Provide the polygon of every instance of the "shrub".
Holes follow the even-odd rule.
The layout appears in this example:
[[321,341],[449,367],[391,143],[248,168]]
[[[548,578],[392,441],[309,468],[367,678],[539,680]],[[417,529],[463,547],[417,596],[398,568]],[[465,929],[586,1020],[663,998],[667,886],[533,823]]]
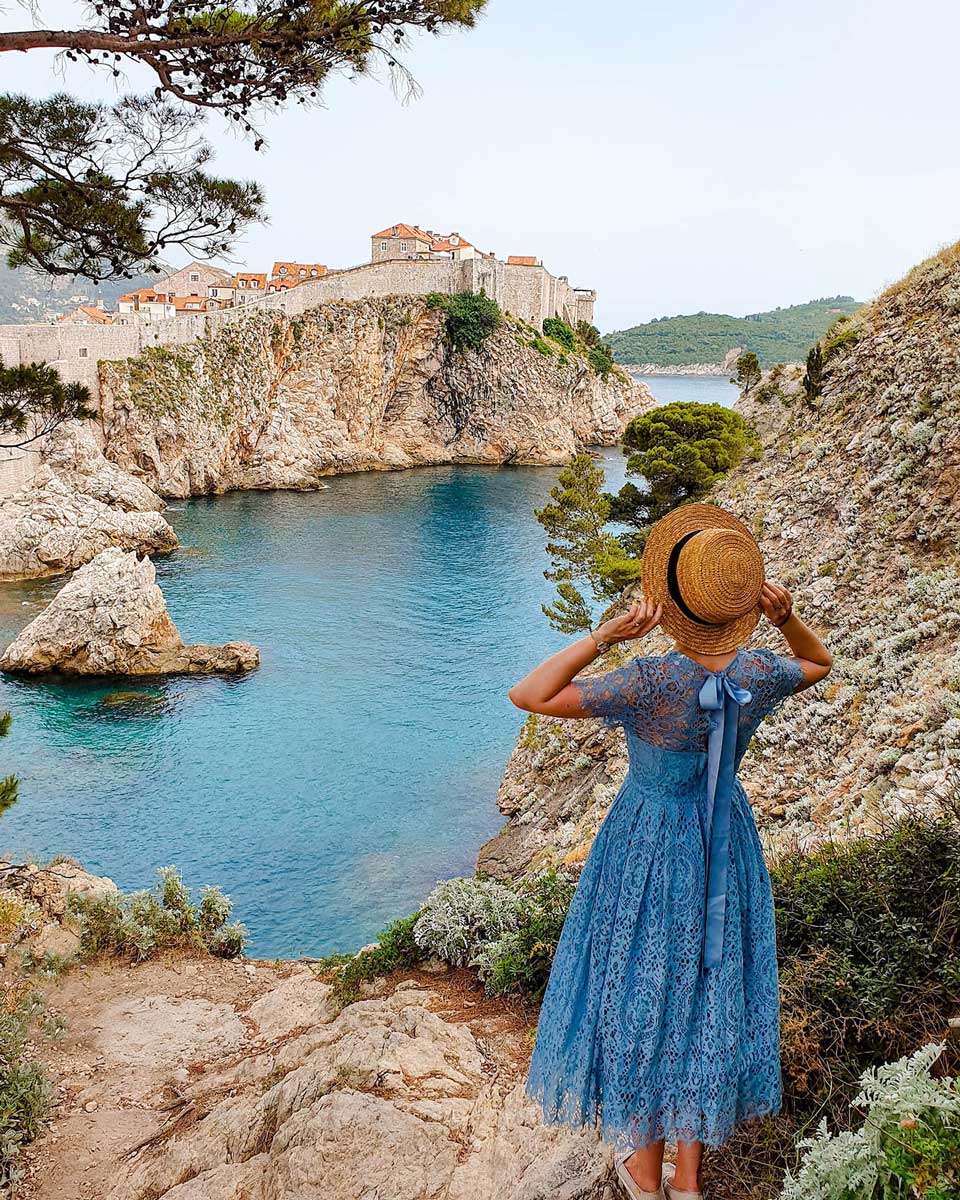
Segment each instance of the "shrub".
[[432,293],[425,298],[429,307],[442,309],[445,314],[446,337],[456,349],[462,351],[466,349],[478,350],[486,339],[495,331],[502,321],[502,314],[496,302],[482,293],[465,292],[451,295]]
[[359,996],[361,983],[388,974],[395,969],[412,967],[426,956],[425,951],[414,939],[414,929],[421,915],[419,911],[406,918],[393,921],[378,937],[375,945],[354,955],[332,955],[320,962],[321,975],[332,982],[336,999],[343,1004],[351,1003]]
[[24,1059],[24,1051],[30,1031],[43,1010],[42,1000],[36,995],[24,991],[22,987],[6,985],[0,995],[0,1187],[14,1184],[23,1176],[16,1164],[23,1147],[35,1138],[53,1097],[53,1089],[39,1064]]
[[549,317],[544,320],[542,325],[543,333],[561,345],[564,349],[572,351],[576,348],[577,338],[573,329],[562,319],[555,317]]
[[760,381],[762,374],[760,364],[756,354],[752,352],[745,352],[738,357],[735,364],[736,373],[732,381],[739,385],[744,392],[748,392]]
[[470,963],[477,971],[489,995],[516,993],[537,999],[541,998],[545,990],[559,939],[576,883],[566,875],[550,869],[531,880],[523,880],[516,887],[521,903],[519,923],[515,930],[494,941],[486,943],[475,952]]
[[614,366],[613,350],[605,343],[601,342],[596,345],[590,347],[587,354],[587,359],[591,367],[597,375],[605,379]]
[[928,1045],[894,1063],[865,1071],[861,1079],[861,1091],[853,1103],[866,1109],[863,1124],[857,1130],[831,1134],[823,1121],[814,1136],[799,1141],[804,1157],[796,1177],[788,1172],[781,1200],[882,1200],[886,1198],[924,1196],[931,1200],[949,1200],[960,1195],[960,1088],[954,1078],[935,1079],[928,1073],[944,1047]]
[[464,966],[485,943],[493,942],[518,929],[523,905],[514,890],[496,882],[474,879],[451,879],[439,883],[427,899],[414,928],[413,935],[417,945],[456,966]]
[[180,876],[173,867],[158,870],[158,883],[154,892],[114,893],[101,897],[71,896],[71,908],[80,921],[82,950],[86,954],[111,953],[141,961],[165,949],[193,947],[223,957],[235,957],[241,953],[247,932],[242,924],[230,921],[232,902],[217,888],[203,888],[199,908],[193,904]]
[[528,343],[529,347],[546,357],[551,357],[554,353],[554,349],[545,339],[535,335]]

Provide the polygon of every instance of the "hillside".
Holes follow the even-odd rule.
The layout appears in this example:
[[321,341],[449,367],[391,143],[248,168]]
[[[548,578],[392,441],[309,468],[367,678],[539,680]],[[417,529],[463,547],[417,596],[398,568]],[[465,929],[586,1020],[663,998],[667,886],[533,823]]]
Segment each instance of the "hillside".
[[[960,244],[922,264],[860,313],[826,351],[825,386],[814,405],[805,401],[798,368],[775,369],[738,405],[760,438],[761,451],[720,486],[715,499],[750,522],[761,542],[769,575],[793,589],[799,610],[824,636],[836,659],[826,682],[790,702],[762,727],[740,770],[766,842],[775,848],[858,830],[874,830],[891,815],[915,807],[935,807],[956,793],[960,751],[960,656],[955,649],[960,620],[957,536],[960,525]],[[527,724],[506,772],[498,802],[509,823],[481,852],[479,869],[501,878],[515,876],[537,861],[580,864],[627,768],[624,738],[593,722],[567,722],[539,718]],[[762,623],[754,640],[784,650],[784,643],[773,629]],[[626,653],[662,653],[667,639],[653,636]]]
[[97,284],[84,279],[50,279],[24,269],[11,269],[0,255],[0,324],[21,324],[43,321],[63,314],[82,304],[94,304],[101,296],[107,309],[115,309],[118,296],[149,284],[154,276],[142,275],[129,279],[109,281]]
[[697,363],[721,363],[729,350],[736,346],[756,353],[763,366],[771,366],[779,362],[799,362],[839,315],[855,313],[860,304],[847,296],[836,296],[741,317],[702,312],[695,314],[661,318],[624,330],[606,334],[605,339],[613,349],[618,362],[629,364],[653,364],[675,366]]

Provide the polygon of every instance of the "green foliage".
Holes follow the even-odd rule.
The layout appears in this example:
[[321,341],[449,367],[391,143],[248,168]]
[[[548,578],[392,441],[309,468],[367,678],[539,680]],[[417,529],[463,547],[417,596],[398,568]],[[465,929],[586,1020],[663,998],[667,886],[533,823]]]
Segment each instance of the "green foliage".
[[364,950],[355,955],[332,955],[322,961],[319,970],[332,983],[335,997],[342,1004],[351,1003],[359,997],[361,983],[389,974],[393,970],[412,967],[427,955],[414,938],[414,930],[421,914],[417,912],[406,918],[395,920],[380,933],[373,948]]
[[538,336],[534,336],[528,343],[530,347],[545,357],[549,357],[554,354],[554,350],[548,341]]
[[805,396],[809,405],[813,406],[822,393],[824,377],[824,358],[821,346],[818,342],[809,352],[806,359],[806,370],[802,382]]
[[601,344],[601,336],[599,331],[596,326],[591,323],[584,320],[578,320],[576,328],[576,332],[580,340],[588,347],[597,346]]
[[580,454],[560,472],[549,503],[536,512],[536,518],[548,535],[546,549],[552,563],[544,575],[557,583],[558,598],[553,605],[543,606],[543,610],[554,627],[568,633],[588,629],[592,622],[590,607],[578,584],[586,584],[597,602],[614,598],[629,581],[639,575],[639,563],[627,555],[617,538],[603,528],[610,518],[611,504],[603,493],[604,473],[587,454]]
[[154,892],[114,893],[99,897],[73,895],[70,899],[71,907],[80,922],[82,952],[88,955],[114,954],[140,962],[165,950],[177,948],[202,950],[221,957],[235,957],[241,954],[247,931],[240,923],[230,921],[233,904],[218,888],[203,888],[199,907],[195,906],[177,871],[171,867],[158,869],[158,883]]
[[476,949],[482,944],[495,941],[518,928],[521,903],[515,892],[504,885],[493,881],[457,878],[443,881],[437,885],[425,902],[414,929],[414,941],[423,949],[456,966],[466,966]]
[[824,361],[827,361],[845,348],[856,343],[859,337],[859,329],[850,316],[841,316],[829,327],[822,340],[822,345]]
[[464,292],[451,295],[436,293],[427,294],[426,301],[429,307],[442,309],[446,315],[445,325],[447,338],[456,349],[462,351],[466,349],[478,350],[486,339],[498,328],[502,321],[502,314],[496,302],[482,293]]
[[17,1164],[24,1146],[36,1138],[53,1097],[53,1090],[40,1065],[25,1058],[26,1045],[32,1029],[44,1011],[41,998],[17,986],[5,985],[0,996],[0,1186],[5,1187],[15,1184],[23,1177]]
[[80,383],[64,384],[54,366],[37,363],[7,367],[0,361],[0,449],[24,447],[46,436],[66,420],[91,418],[96,415],[90,405],[90,390]]
[[955,1200],[960,1194],[960,1087],[954,1078],[933,1079],[929,1071],[942,1052],[942,1045],[930,1044],[899,1061],[865,1071],[855,1105],[866,1109],[862,1125],[854,1130],[831,1134],[824,1120],[814,1136],[801,1139],[799,1147],[804,1153],[799,1172],[787,1174],[781,1200],[899,1200],[917,1196],[932,1200]]
[[550,337],[566,349],[572,351],[576,349],[577,339],[575,331],[565,322],[561,318],[551,317],[545,319],[542,326],[544,334]]
[[628,453],[627,474],[644,478],[649,487],[643,491],[628,482],[611,501],[610,517],[640,528],[647,526],[686,501],[703,499],[715,484],[740,461],[756,441],[740,413],[717,404],[706,405],[693,402],[676,402],[661,406],[630,421],[624,433],[623,448]]
[[[18,798],[19,779],[13,775],[0,778],[0,814],[10,808]],[[0,714],[0,740],[9,734],[13,718],[9,712],[3,710]]]
[[532,879],[526,879],[517,884],[517,894],[521,902],[519,919],[516,929],[495,940],[478,947],[470,960],[490,995],[518,994],[537,999],[541,998],[545,990],[562,928],[575,888],[575,881],[566,875],[550,869]]
[[756,354],[763,368],[778,362],[801,362],[810,346],[822,336],[839,315],[852,314],[860,305],[850,297],[837,296],[739,318],[726,315],[702,312],[694,315],[663,317],[629,329],[608,334],[605,340],[615,352],[618,361],[635,364],[683,365],[693,363],[720,363],[731,348],[738,346]]
[[614,365],[614,355],[612,349],[603,342],[589,348],[587,356],[588,361],[594,372],[603,378],[607,377]]
[[741,354],[736,361],[736,371],[733,382],[739,385],[743,391],[747,392],[760,381],[762,372],[757,355],[751,351]]

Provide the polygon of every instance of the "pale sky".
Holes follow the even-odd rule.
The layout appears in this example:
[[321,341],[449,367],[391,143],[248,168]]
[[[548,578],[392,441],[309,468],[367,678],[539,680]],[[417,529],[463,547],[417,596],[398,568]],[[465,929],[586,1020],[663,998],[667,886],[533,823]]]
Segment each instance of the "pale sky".
[[[960,42],[960,7],[955,0],[807,0],[802,4],[773,0],[611,0],[596,10],[578,0],[492,0],[476,31],[416,40],[405,58],[423,89],[422,98],[403,105],[383,82],[335,80],[327,89],[325,110],[290,109],[263,122],[269,145],[259,153],[212,117],[217,173],[260,180],[267,194],[271,223],[248,232],[237,259],[264,271],[278,258],[347,266],[366,260],[371,232],[400,220],[462,235],[497,254],[537,254],[551,271],[598,290],[597,323],[605,332],[665,314],[706,310],[741,314],[840,293],[866,299],[937,248],[960,237],[960,104],[955,50]],[[64,64],[57,76],[52,54],[0,55],[0,87],[40,96],[65,86],[87,98],[113,95],[113,81],[81,65]],[[40,4],[44,25],[54,26],[79,10],[67,0]],[[16,6],[0,16],[4,28],[22,28],[29,18]],[[147,77],[130,73],[127,90],[148,89]]]

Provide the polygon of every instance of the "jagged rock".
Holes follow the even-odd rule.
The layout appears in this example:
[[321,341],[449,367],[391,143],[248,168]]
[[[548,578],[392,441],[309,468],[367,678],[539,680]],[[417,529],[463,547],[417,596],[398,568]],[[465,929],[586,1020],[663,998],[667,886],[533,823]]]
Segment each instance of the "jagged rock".
[[167,611],[162,593],[155,581],[155,569],[148,557],[140,561],[134,553],[111,547],[80,568],[46,608],[19,635],[0,658],[1,670],[32,674],[53,672],[83,675],[142,675],[245,672],[258,666],[259,652],[246,642],[231,642],[218,648],[201,644],[186,646]]
[[[933,812],[956,802],[960,767],[960,652],[960,579],[955,558],[960,516],[960,244],[917,267],[826,341],[823,394],[811,400],[805,395],[802,367],[774,368],[737,405],[759,436],[762,453],[739,466],[713,493],[718,502],[744,518],[758,533],[769,576],[790,586],[802,616],[822,632],[835,660],[827,681],[789,703],[762,725],[739,771],[770,851],[876,829],[908,809]],[[510,761],[498,798],[508,826],[481,850],[479,866],[489,874],[508,879],[549,864],[580,865],[627,769],[622,734],[589,721],[567,722],[539,716],[524,732]],[[780,635],[762,622],[753,641],[788,653]],[[654,635],[625,653],[662,653],[667,640]],[[597,669],[618,665],[610,655]]]
[[[543,1128],[516,1072],[466,1025],[430,1010],[437,994],[406,981],[388,998],[356,1002],[334,1017],[327,1007],[328,986],[300,976],[293,1007],[297,1013],[307,991],[313,989],[315,1024],[298,1037],[289,1037],[290,1020],[280,1022],[274,1039],[184,1085],[181,1099],[204,1117],[141,1151],[108,1193],[108,1200],[235,1200],[239,1197],[297,1197],[301,1200],[359,1200],[379,1194],[397,1200],[600,1200],[609,1177],[610,1155],[593,1133]],[[114,1053],[110,1023],[105,1024],[102,1049],[109,1063]]]
[[54,439],[51,461],[42,463],[29,483],[0,505],[0,580],[54,575],[80,567],[106,548],[111,546],[151,553],[168,553],[178,546],[177,536],[159,511],[163,504],[152,491],[103,458],[88,432],[78,426]]
[[72,421],[61,424],[43,441],[42,460],[65,483],[81,494],[92,497],[104,504],[126,512],[161,512],[165,507],[164,501],[145,484],[105,458],[89,426],[80,422]]
[[532,332],[508,321],[476,351],[455,351],[445,339],[442,313],[416,298],[395,298],[323,304],[291,319],[278,312],[244,315],[194,343],[161,353],[147,350],[139,359],[101,364],[101,416],[107,456],[164,495],[184,497],[243,488],[310,488],[337,472],[445,463],[563,463],[585,444],[614,444],[630,417],[654,404],[650,391],[618,370],[601,379],[579,356],[543,355],[528,345]]

